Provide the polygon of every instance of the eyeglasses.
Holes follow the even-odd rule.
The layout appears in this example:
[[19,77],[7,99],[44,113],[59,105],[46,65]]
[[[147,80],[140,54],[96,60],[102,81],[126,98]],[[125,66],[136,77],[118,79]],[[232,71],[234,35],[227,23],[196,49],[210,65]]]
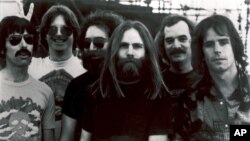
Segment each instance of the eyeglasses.
[[81,46],[86,49],[89,49],[91,44],[92,41],[95,47],[100,49],[104,47],[104,45],[107,41],[108,40],[102,37],[96,37],[94,38],[88,38],[84,39],[84,42],[83,40]]
[[53,36],[55,36],[60,28],[61,35],[62,34],[64,36],[70,36],[71,35],[73,31],[72,28],[71,28],[67,26],[60,26],[62,27],[54,26],[50,26],[49,30],[48,31],[48,35]]
[[10,35],[8,38],[8,42],[9,40],[10,44],[14,46],[19,44],[21,41],[23,37],[25,41],[28,45],[29,44],[32,45],[34,41],[34,36],[30,34],[25,34],[23,35]]

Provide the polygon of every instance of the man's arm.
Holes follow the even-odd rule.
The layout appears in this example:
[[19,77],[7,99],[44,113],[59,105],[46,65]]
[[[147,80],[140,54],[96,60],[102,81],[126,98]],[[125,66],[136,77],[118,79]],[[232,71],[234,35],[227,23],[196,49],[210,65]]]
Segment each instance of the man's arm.
[[54,130],[55,129],[44,129],[43,132],[43,141],[55,141]]
[[62,122],[62,127],[60,137],[60,141],[73,141],[75,136],[74,136],[75,134],[77,122],[77,120],[70,117],[64,114],[63,113]]

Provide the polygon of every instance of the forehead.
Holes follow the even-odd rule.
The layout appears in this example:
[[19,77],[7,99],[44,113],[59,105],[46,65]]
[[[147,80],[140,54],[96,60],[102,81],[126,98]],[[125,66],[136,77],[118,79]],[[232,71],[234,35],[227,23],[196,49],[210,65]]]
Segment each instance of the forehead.
[[168,37],[170,36],[174,36],[185,35],[190,36],[189,28],[186,22],[182,21],[180,21],[175,24],[171,26],[165,26],[164,29],[164,35]]
[[205,41],[215,40],[227,38],[230,36],[227,35],[220,35],[217,33],[216,32],[213,28],[209,28],[206,32],[204,40]]
[[133,42],[139,43],[143,43],[143,41],[139,33],[136,29],[132,28],[127,30],[126,30],[123,35],[121,42],[128,42],[135,43]]
[[85,37],[85,38],[96,37],[102,37],[107,38],[107,34],[104,29],[94,25],[93,26],[89,26],[86,32]]
[[51,25],[55,25],[59,26],[62,25],[66,25],[66,23],[64,17],[61,15],[59,15],[55,17],[52,21]]

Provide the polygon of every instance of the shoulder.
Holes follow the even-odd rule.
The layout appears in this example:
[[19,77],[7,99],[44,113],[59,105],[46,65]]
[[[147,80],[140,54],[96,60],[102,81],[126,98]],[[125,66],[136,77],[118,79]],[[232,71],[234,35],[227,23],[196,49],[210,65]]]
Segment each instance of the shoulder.
[[47,96],[53,95],[53,93],[50,87],[46,84],[45,83],[38,80],[37,80],[31,76],[30,75],[30,80],[32,84],[33,89],[37,89],[38,91],[39,92],[46,95]]
[[40,64],[45,62],[45,60],[48,60],[48,57],[44,58],[38,57],[40,58],[32,57],[32,60],[30,65],[35,65]]

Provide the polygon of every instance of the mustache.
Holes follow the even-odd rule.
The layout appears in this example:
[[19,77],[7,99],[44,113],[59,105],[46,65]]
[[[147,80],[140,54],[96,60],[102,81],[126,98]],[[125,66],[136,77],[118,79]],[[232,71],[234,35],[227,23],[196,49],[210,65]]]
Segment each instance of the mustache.
[[94,50],[92,51],[93,50],[85,52],[83,50],[82,57],[84,59],[100,59],[104,60],[106,53],[105,51],[96,51]]
[[186,53],[186,49],[182,48],[175,48],[171,50],[170,53],[171,55],[183,53]]
[[140,62],[141,61],[143,61],[141,59],[127,58],[123,59],[121,59],[121,62],[124,63],[136,63],[136,64]]
[[15,57],[21,54],[27,54],[28,56],[32,56],[32,54],[29,50],[22,48],[22,49],[16,52]]

